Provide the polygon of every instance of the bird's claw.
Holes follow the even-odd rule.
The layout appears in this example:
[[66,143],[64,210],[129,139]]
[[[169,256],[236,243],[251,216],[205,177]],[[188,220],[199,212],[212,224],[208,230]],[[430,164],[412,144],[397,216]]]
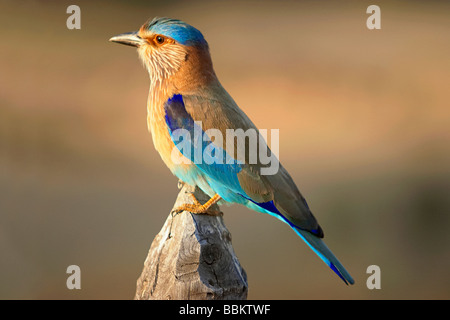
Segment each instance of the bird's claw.
[[172,210],[175,214],[178,214],[184,211],[187,211],[194,214],[201,215],[207,215],[216,216],[224,214],[221,211],[212,209],[200,204],[201,205],[191,204],[184,204]]

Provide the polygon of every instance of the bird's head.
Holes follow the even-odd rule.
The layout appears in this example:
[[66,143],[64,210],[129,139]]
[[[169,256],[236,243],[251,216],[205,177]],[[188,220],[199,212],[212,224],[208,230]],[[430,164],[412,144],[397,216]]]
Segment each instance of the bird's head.
[[201,79],[209,76],[214,75],[208,45],[201,32],[183,21],[167,18],[155,18],[145,23],[138,31],[121,34],[117,36],[112,37],[110,41],[130,46],[137,47],[140,58],[146,67],[149,73],[151,81],[155,83],[160,83],[167,79],[184,83],[188,83],[193,79]]

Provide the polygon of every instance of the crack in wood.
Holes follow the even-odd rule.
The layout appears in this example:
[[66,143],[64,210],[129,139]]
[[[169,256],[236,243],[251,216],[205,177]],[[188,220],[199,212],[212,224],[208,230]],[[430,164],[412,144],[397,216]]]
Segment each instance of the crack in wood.
[[[160,299],[246,299],[248,290],[247,277],[235,254],[231,244],[231,235],[223,222],[223,216],[194,215],[188,212],[175,213],[171,211],[163,227],[153,241],[144,264],[144,268],[137,282],[135,299],[139,300]],[[175,202],[174,208],[191,201],[189,194],[193,193],[196,198],[203,201],[208,198],[203,192],[184,183]],[[219,209],[216,204],[214,209]]]

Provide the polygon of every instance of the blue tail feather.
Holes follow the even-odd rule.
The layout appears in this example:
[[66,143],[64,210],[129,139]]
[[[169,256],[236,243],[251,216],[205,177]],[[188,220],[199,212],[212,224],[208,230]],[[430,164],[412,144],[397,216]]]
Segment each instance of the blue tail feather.
[[354,280],[351,276],[322,240],[319,236],[319,230],[311,230],[307,231],[300,228],[284,217],[274,205],[273,201],[258,203],[247,197],[241,194],[245,198],[255,205],[255,208],[249,204],[247,206],[255,209],[260,208],[260,212],[265,212],[288,224],[308,245],[346,284],[354,284]]
[[293,228],[294,230],[308,245],[333,271],[347,284],[354,284],[354,280],[348,272],[331,251],[321,239],[306,231],[299,229]]

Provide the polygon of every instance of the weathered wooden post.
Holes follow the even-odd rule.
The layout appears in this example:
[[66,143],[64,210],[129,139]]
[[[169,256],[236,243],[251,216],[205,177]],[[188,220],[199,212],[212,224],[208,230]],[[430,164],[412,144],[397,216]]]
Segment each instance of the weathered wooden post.
[[[142,273],[137,282],[136,300],[172,299],[177,300],[195,300],[246,299],[248,290],[247,277],[236,256],[231,244],[231,235],[224,223],[222,213],[216,216],[192,214],[186,211],[179,213],[171,211],[163,227],[154,240],[145,261]],[[193,193],[198,200],[203,203],[209,198],[199,189],[183,184],[174,206],[174,209],[185,203],[192,203],[189,193]],[[216,204],[214,210],[220,211]]]

